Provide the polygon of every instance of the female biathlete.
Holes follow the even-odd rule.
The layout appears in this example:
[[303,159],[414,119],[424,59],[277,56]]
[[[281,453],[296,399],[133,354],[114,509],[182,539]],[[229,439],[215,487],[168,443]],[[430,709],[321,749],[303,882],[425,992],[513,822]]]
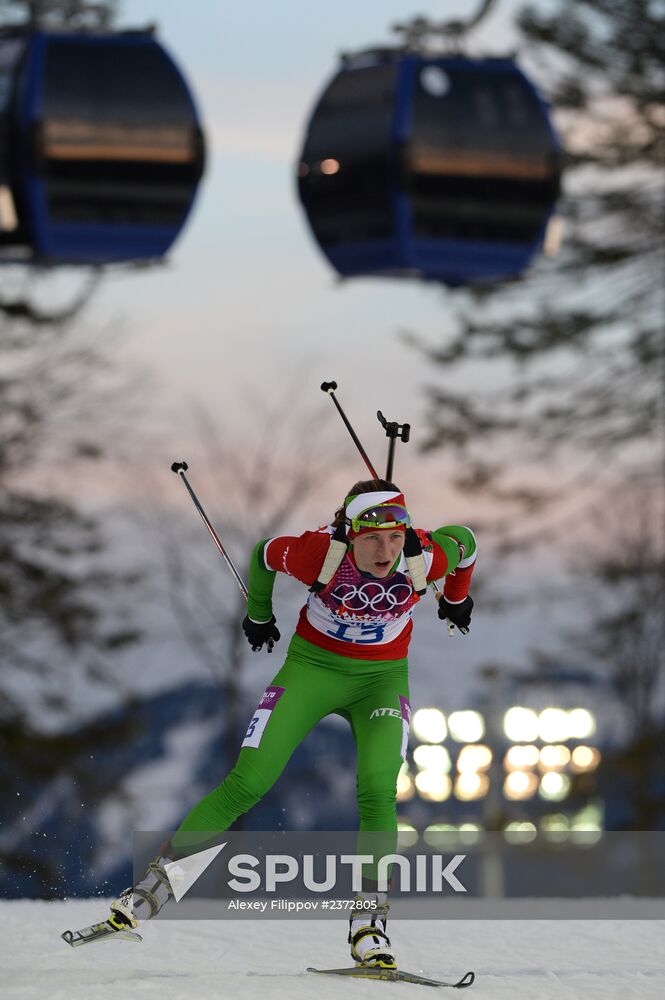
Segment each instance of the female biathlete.
[[[406,752],[410,718],[407,655],[414,607],[430,581],[446,577],[437,615],[467,632],[474,603],[467,592],[476,557],[476,541],[470,528],[448,524],[431,532],[413,529],[402,492],[392,483],[381,479],[355,483],[331,525],[296,536],[281,536],[259,542],[252,553],[249,574],[248,613],[242,626],[253,651],[280,640],[271,601],[276,572],[287,573],[311,588],[290,643],[285,662],[263,694],[252,717],[235,766],[222,783],[199,802],[180,825],[179,832],[224,831],[267,792],[280,775],[293,751],[317,722],[334,712],[348,718],[357,750],[357,796],[361,833],[381,831],[397,839],[396,782]],[[349,937],[352,958],[359,964],[396,968],[395,956],[385,929],[389,904],[370,877],[363,879],[363,889],[351,914]],[[139,919],[152,918],[173,893],[163,865],[177,853],[177,834],[165,856],[153,861],[141,882],[124,892],[111,906],[110,926],[118,930],[136,927]]]

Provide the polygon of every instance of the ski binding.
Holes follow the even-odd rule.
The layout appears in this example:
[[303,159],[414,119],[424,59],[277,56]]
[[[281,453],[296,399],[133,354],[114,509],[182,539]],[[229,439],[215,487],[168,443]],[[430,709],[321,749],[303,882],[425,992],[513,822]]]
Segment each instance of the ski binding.
[[115,928],[108,920],[74,931],[66,930],[61,935],[62,939],[72,947],[78,947],[83,945],[113,938],[131,941],[138,943],[142,941],[141,935],[129,929],[123,930]]

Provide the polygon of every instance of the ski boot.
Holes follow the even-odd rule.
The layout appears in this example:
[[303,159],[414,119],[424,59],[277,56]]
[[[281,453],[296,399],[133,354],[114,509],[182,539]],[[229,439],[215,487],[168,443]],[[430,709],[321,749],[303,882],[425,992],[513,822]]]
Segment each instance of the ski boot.
[[125,889],[118,898],[111,903],[111,914],[106,920],[75,931],[67,930],[60,936],[72,947],[112,938],[141,942],[142,938],[136,931],[140,920],[145,920],[155,916],[163,906],[174,894],[164,866],[169,862],[168,858],[160,856],[150,863],[145,874],[136,886]]
[[354,899],[354,907],[351,913],[348,941],[351,947],[351,955],[357,966],[396,969],[396,961],[386,929],[389,906],[386,893],[361,893]]
[[164,866],[169,863],[169,859],[161,856],[151,862],[143,877],[135,886],[125,889],[111,905],[111,916],[108,921],[114,926],[133,929],[137,926],[139,918],[145,920],[154,917],[168,900],[174,896],[172,886]]

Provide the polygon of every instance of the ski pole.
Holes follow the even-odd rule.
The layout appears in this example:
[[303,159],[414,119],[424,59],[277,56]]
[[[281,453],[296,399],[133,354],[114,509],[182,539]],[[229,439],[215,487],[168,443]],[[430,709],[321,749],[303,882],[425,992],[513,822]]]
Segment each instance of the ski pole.
[[320,387],[322,391],[326,392],[332,400],[351,436],[373,479],[377,480],[380,478],[375,470],[353,428],[345,414],[334,393],[338,386],[334,380],[330,382],[323,382]]
[[171,471],[179,475],[184,483],[204,523],[214,542],[227,564],[239,587],[245,598],[248,596],[248,590],[231,559],[225,549],[218,535],[207,516],[195,493],[187,479],[185,473],[188,469],[188,463],[184,462],[174,462],[171,466]]

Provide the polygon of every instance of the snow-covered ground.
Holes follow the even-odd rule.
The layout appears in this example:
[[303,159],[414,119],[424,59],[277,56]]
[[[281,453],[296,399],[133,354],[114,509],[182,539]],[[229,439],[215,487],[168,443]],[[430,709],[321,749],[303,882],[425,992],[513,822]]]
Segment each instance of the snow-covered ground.
[[[159,1000],[272,1000],[277,998],[331,1000],[337,998],[416,997],[427,990],[424,986],[312,977],[305,966],[336,967],[348,965],[345,921],[321,920],[166,921],[145,925],[143,944],[115,941],[71,949],[58,937],[63,929],[88,925],[106,914],[105,900],[55,902],[25,900],[0,902],[0,992],[4,1000],[106,1000],[110,997],[155,998]],[[393,920],[389,928],[402,967],[441,978],[476,970],[476,983],[463,996],[471,1000],[652,1000],[665,996],[665,921],[650,920],[453,921]]]

